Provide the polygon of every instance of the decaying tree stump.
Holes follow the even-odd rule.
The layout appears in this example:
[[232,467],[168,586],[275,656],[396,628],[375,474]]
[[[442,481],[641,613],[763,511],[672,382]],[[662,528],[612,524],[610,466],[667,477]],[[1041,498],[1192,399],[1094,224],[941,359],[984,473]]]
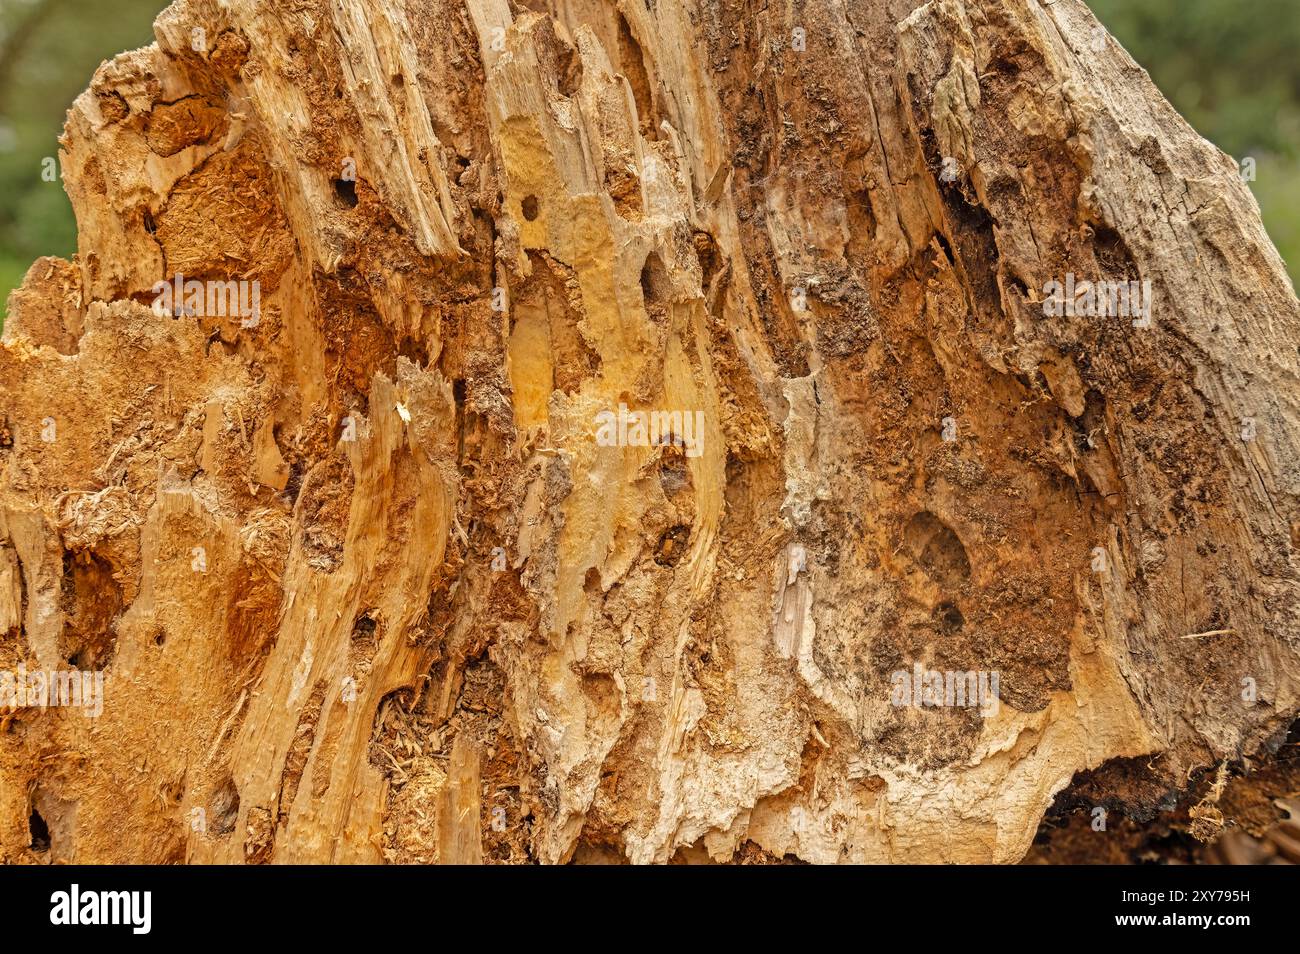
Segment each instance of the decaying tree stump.
[[0,357],[0,672],[102,674],[102,712],[12,692],[0,735],[0,858],[88,862],[419,862],[607,860],[1017,861],[1048,804],[1076,772],[1122,758],[1176,792],[1192,770],[1268,751],[1300,708],[1300,521],[1297,440],[1300,307],[1233,161],[1190,130],[1079,0],[858,0],[777,5],[715,0],[293,0],[179,0],[157,19],[157,44],[106,63],[71,110],[59,157],[81,234],[75,261],[39,260],[15,295]]

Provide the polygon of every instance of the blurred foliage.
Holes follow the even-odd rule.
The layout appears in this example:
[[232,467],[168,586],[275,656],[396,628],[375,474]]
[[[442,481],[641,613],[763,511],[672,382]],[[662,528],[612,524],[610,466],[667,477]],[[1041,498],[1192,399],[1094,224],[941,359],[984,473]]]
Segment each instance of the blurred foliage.
[[[1251,186],[1262,207],[1265,225],[1294,272],[1300,265],[1300,0],[1088,0],[1094,11],[1195,128],[1230,155],[1256,158],[1258,179]],[[68,106],[85,87],[102,59],[152,42],[151,20],[166,4],[165,0],[0,0],[0,324],[7,296],[36,257],[47,254],[71,256],[76,250],[75,222],[61,185],[41,179],[42,160],[57,155],[57,141]]]
[[70,256],[76,252],[76,229],[72,209],[58,178],[52,182],[42,179],[43,160],[57,157],[58,142],[68,106],[88,85],[95,70],[106,57],[151,43],[153,18],[167,5],[166,0],[0,0],[0,324],[5,314],[5,301],[34,259],[42,255]]
[[1248,184],[1260,204],[1265,226],[1294,276],[1300,269],[1300,0],[1086,0],[1094,12],[1196,130],[1238,161],[1248,157],[1256,159],[1256,179]]

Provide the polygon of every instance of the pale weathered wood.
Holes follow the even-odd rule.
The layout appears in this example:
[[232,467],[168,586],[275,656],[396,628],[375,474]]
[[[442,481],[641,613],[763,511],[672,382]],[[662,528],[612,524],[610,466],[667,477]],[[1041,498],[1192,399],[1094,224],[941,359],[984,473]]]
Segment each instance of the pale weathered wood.
[[[1300,708],[1300,454],[1297,447],[1300,306],[1234,164],[1184,123],[1079,0],[815,0],[798,6],[701,0],[570,0],[514,6],[502,0],[179,0],[157,19],[155,45],[106,63],[70,112],[60,157],[80,228],[75,261],[40,260],[12,299],[0,357],[0,669],[79,666],[105,673],[103,715],[24,708],[0,734],[0,860],[488,863],[797,856],[812,861],[1018,861],[1052,799],[1079,771],[1112,765],[1117,802],[1134,779],[1176,789],[1192,771],[1274,748]],[[1087,281],[1150,283],[1151,317],[1048,313],[1049,287]],[[898,705],[899,681],[930,670],[996,677],[996,706]],[[259,283],[256,315],[191,307],[184,280]],[[622,412],[665,412],[661,443],[638,439]],[[27,819],[38,802],[58,845],[33,853]],[[153,311],[157,284],[181,274],[176,307]]]

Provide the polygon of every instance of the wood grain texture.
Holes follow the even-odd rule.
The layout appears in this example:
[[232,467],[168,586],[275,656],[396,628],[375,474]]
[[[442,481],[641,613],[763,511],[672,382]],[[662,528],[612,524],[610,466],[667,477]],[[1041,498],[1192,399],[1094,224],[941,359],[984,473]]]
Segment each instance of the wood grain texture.
[[[179,0],[157,18],[155,44],[104,64],[71,110],[59,158],[80,229],[75,261],[39,260],[12,299],[0,355],[0,670],[78,668],[104,673],[103,714],[33,706],[0,716],[0,860],[30,862],[525,862],[606,861],[1017,862],[1047,807],[1076,774],[1125,757],[1176,797],[1194,770],[1276,749],[1300,707],[1300,306],[1234,162],[1192,131],[1079,0],[815,0],[796,6],[725,0]],[[259,316],[153,311],[154,284],[179,274],[201,282],[259,282]],[[1045,289],[1069,277],[1149,288],[1150,326],[1123,314],[1047,314]],[[997,706],[896,706],[896,677],[921,671],[997,674]],[[621,411],[663,413],[662,440],[598,439],[599,422]],[[32,811],[49,826],[51,845],[32,848]]]

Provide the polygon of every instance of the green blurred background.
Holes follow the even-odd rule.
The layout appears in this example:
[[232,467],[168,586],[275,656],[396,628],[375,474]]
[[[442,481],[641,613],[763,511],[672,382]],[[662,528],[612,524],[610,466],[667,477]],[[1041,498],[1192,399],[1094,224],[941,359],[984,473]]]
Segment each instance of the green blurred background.
[[[1257,179],[1250,184],[1263,210],[1265,225],[1295,275],[1300,268],[1300,0],[1089,0],[1093,9],[1195,128],[1232,156],[1255,158]],[[0,324],[5,312],[5,299],[37,256],[51,254],[69,257],[75,250],[75,223],[62,186],[41,179],[42,159],[57,156],[57,141],[68,105],[87,85],[101,59],[152,42],[152,18],[167,4],[162,0],[0,0]]]
[[86,87],[100,62],[120,52],[146,45],[153,41],[152,20],[167,4],[166,0],[0,0],[0,323],[6,311],[5,302],[11,289],[18,284],[34,259],[42,255],[72,256],[76,249],[75,219],[60,181],[49,182],[42,179],[42,161],[47,157],[57,158],[57,143],[69,105]]

